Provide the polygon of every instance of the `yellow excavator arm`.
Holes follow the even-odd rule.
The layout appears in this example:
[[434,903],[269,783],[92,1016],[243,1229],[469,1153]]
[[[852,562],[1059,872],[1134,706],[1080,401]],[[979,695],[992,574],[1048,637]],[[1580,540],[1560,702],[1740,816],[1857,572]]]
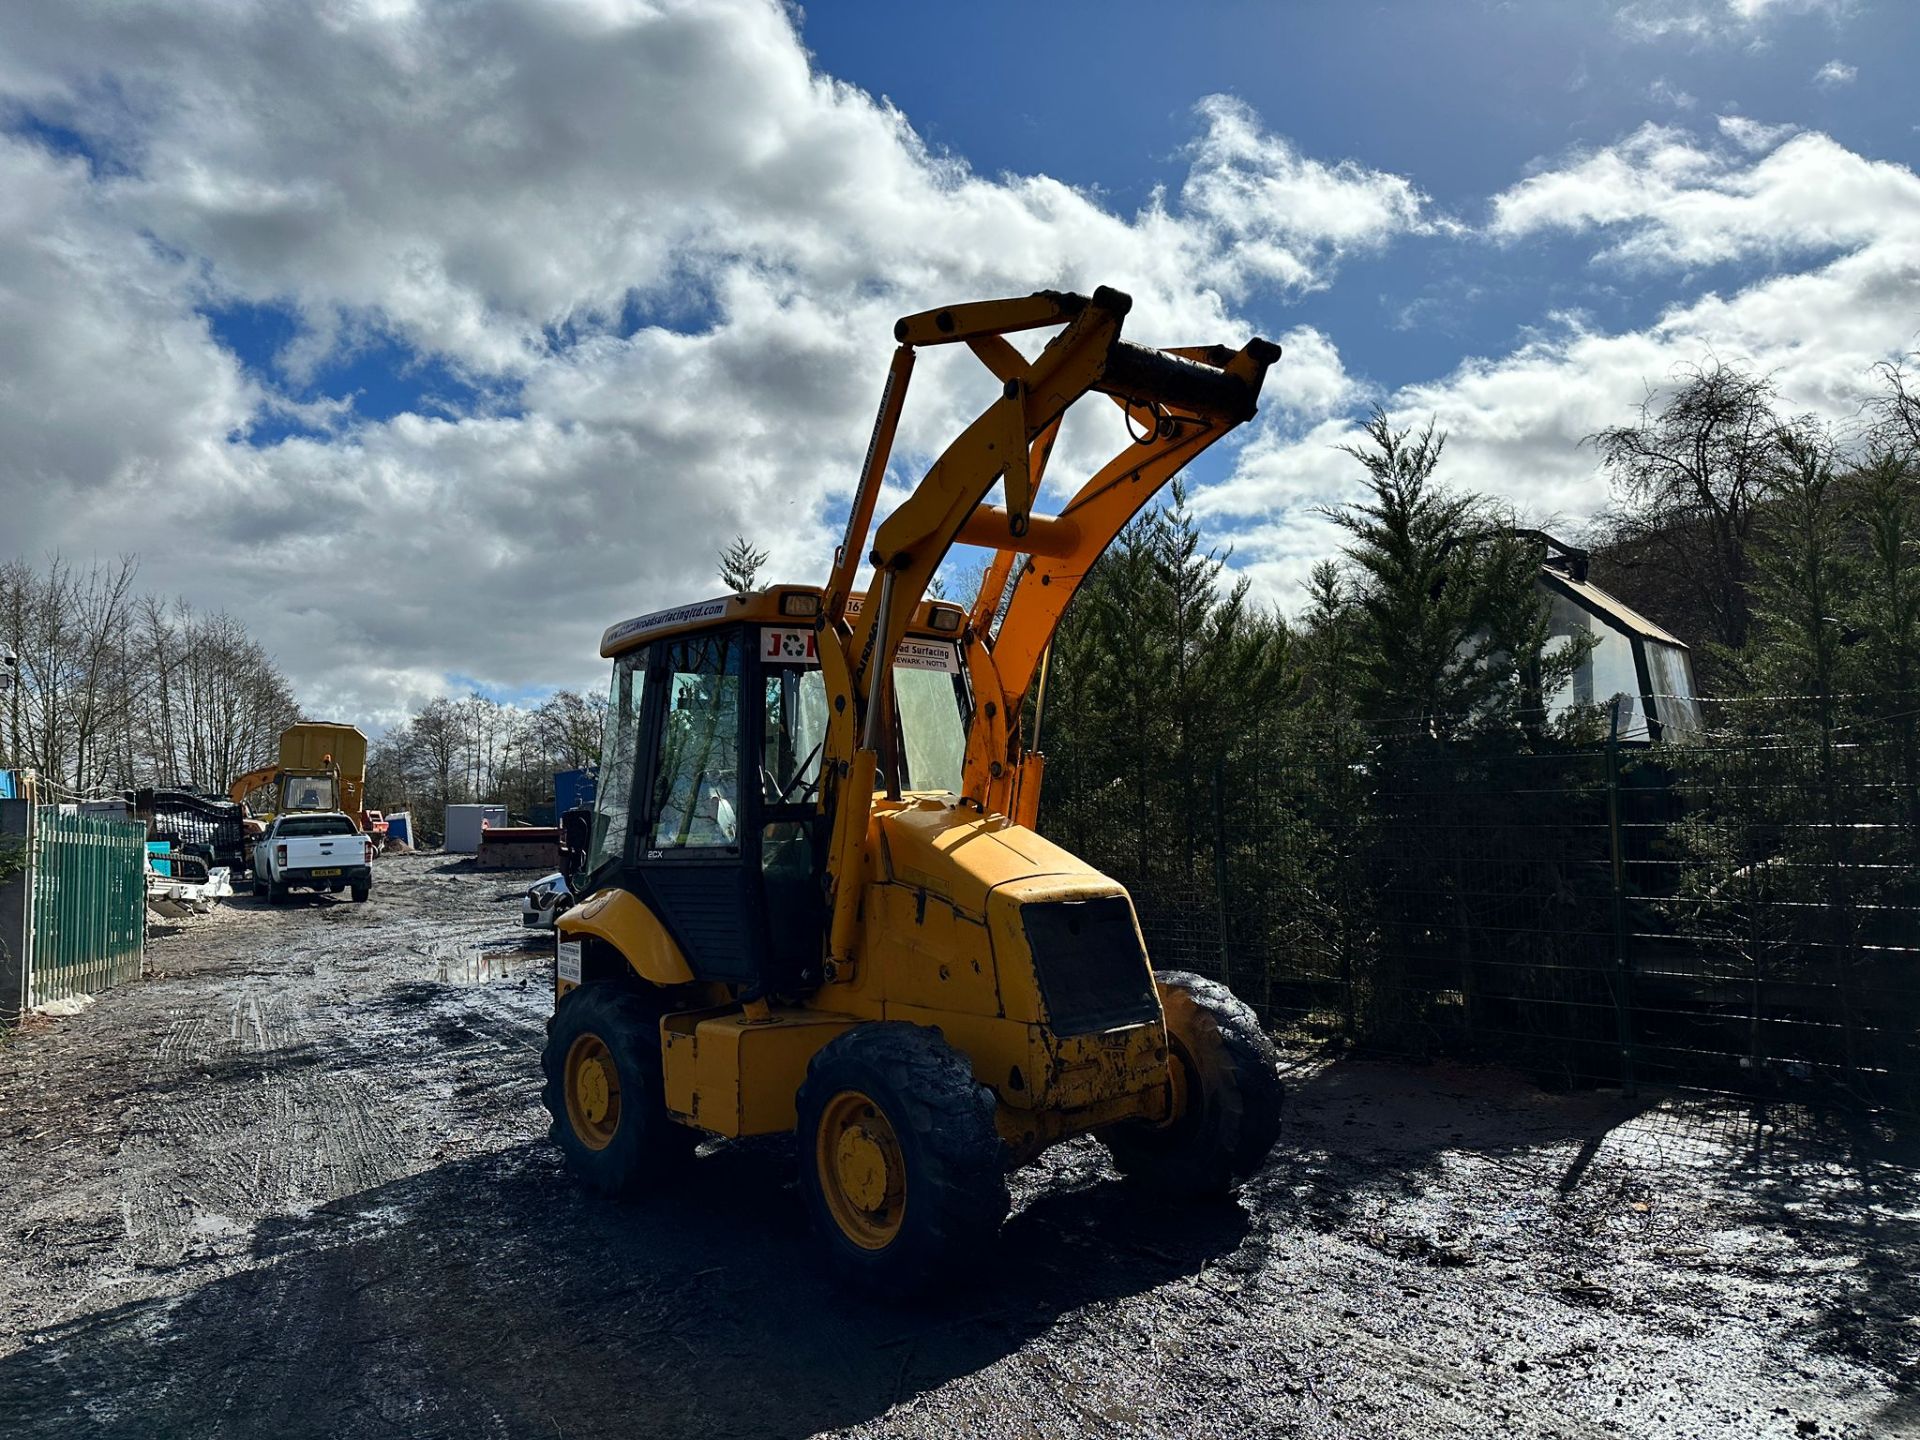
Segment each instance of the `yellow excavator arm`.
[[[844,883],[863,872],[873,795],[900,796],[887,666],[932,578],[956,542],[996,551],[960,639],[975,699],[962,792],[976,806],[1030,823],[1038,798],[1038,757],[1024,755],[1017,730],[1020,708],[1069,601],[1092,564],[1155,493],[1194,457],[1254,414],[1266,371],[1281,355],[1278,345],[1256,338],[1237,351],[1216,346],[1158,351],[1120,338],[1131,299],[1103,286],[1090,297],[1056,292],[942,308],[904,318],[845,533],[826,588],[818,647],[832,705],[820,805],[834,820],[826,870],[833,909],[828,958],[844,962],[857,932],[858,883]],[[919,346],[965,343],[1001,384],[1001,394],[938,458],[908,498],[878,529],[869,552],[866,540]],[[1106,394],[1126,412],[1131,439],[1055,516],[1034,514],[1033,502],[1066,410],[1090,391]],[[1004,336],[1046,326],[1062,327],[1033,361],[1027,361]],[[858,614],[848,616],[855,577],[865,560],[875,572]],[[988,633],[1010,580],[1014,590],[996,634]],[[984,503],[996,483],[1003,483],[1004,506]]]
[[229,788],[229,798],[236,803],[242,803],[251,791],[272,781],[279,772],[279,766],[276,764],[263,767],[247,772],[233,781]]

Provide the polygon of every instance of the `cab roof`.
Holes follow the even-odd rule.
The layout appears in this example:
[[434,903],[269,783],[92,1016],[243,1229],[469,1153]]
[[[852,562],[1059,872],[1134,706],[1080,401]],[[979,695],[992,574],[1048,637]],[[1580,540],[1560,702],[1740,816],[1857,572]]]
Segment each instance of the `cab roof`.
[[[603,634],[600,646],[601,657],[614,658],[658,638],[744,621],[813,627],[820,614],[825,597],[822,587],[806,585],[778,585],[754,591],[730,594],[644,614],[611,625]],[[924,600],[916,607],[908,629],[946,639],[957,637],[964,624],[965,608],[946,601]],[[856,592],[848,599],[848,616],[859,615],[865,596]],[[935,612],[942,612],[942,623],[935,623]]]

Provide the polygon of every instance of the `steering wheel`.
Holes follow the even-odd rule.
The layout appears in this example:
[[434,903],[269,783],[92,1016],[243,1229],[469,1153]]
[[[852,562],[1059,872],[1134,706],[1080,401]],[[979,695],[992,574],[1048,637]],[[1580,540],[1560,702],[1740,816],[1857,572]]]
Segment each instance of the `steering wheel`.
[[[784,787],[780,787],[775,804],[789,804],[788,797],[793,788],[801,783],[808,769],[819,756],[824,745],[824,737],[808,754],[796,769],[795,777]],[[817,795],[822,777],[817,771],[794,803],[803,804]],[[769,775],[768,780],[777,787],[777,782]]]

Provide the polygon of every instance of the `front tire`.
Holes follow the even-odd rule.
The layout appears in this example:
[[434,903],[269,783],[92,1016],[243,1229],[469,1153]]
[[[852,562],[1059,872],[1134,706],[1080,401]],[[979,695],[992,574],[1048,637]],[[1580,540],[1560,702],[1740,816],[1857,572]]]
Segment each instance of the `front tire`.
[[1156,977],[1165,1014],[1178,1115],[1158,1127],[1134,1121],[1103,1136],[1118,1168],[1130,1180],[1167,1195],[1195,1198],[1221,1195],[1259,1169],[1279,1137],[1284,1093],[1278,1074],[1279,1054],[1250,1008],[1222,985],[1187,972],[1164,972]]
[[992,1242],[1010,1207],[1004,1150],[994,1122],[996,1102],[990,1090],[975,1081],[970,1065],[936,1030],[899,1022],[861,1025],[837,1037],[815,1054],[797,1097],[801,1185],[812,1221],[826,1245],[831,1266],[840,1278],[866,1291],[897,1297],[919,1290]]
[[562,996],[549,1023],[542,1064],[545,1080],[541,1098],[552,1119],[550,1136],[560,1147],[568,1169],[595,1191],[619,1198],[650,1190],[686,1162],[699,1141],[697,1133],[671,1119],[665,1107],[658,1010],[641,995],[606,984],[588,984]]

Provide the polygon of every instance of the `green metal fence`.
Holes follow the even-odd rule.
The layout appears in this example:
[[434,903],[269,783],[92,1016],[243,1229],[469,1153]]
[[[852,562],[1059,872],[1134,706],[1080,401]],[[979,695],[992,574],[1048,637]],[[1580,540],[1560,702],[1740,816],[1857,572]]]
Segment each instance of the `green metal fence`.
[[29,1008],[77,994],[90,994],[141,977],[145,931],[145,828],[141,823],[64,814],[54,807],[38,808],[28,844],[30,901],[27,981]]

